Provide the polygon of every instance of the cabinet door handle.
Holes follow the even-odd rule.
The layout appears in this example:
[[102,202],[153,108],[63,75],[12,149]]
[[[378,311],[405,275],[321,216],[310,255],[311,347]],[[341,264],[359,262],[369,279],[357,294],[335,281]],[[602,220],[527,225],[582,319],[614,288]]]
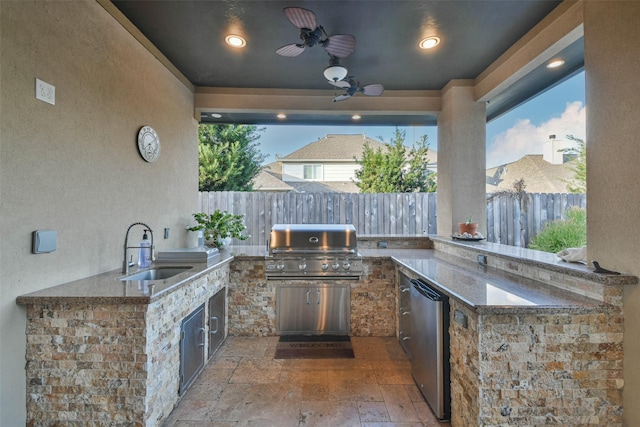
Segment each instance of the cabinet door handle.
[[205,328],[199,328],[200,335],[201,337],[201,342],[197,345],[200,347],[204,347],[205,345]]
[[[213,316],[211,317],[210,318],[210,334],[215,334],[218,332],[219,328],[219,321],[218,317],[214,316]],[[211,322],[214,321],[215,321],[215,331],[211,326]]]
[[310,294],[312,290],[313,289],[309,289],[306,294],[306,298],[307,302],[306,300],[307,305],[311,305]]
[[400,291],[403,293],[411,290],[410,289],[409,287],[408,287],[400,287]]
[[410,311],[403,311],[401,314],[402,316],[409,315],[410,313]]
[[321,293],[320,289],[316,289],[317,295],[317,305],[320,305],[320,301]]

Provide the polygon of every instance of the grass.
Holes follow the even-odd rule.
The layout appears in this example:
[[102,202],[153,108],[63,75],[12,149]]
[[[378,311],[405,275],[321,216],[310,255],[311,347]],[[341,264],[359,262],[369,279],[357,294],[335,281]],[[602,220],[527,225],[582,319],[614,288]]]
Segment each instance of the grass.
[[573,208],[567,210],[566,215],[566,219],[552,221],[547,223],[539,234],[535,236],[529,244],[528,248],[547,252],[556,253],[564,249],[580,247],[586,244],[586,210],[581,208]]

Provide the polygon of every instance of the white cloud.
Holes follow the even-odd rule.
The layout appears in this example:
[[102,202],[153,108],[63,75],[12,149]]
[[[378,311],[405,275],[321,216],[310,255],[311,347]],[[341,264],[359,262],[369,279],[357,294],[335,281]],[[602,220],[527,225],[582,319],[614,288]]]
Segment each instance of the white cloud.
[[558,117],[554,117],[536,127],[529,119],[518,120],[514,126],[495,136],[489,144],[487,151],[487,165],[491,167],[515,161],[527,154],[543,154],[543,143],[549,139],[549,135],[557,134],[557,139],[565,139],[568,134],[584,140],[586,131],[586,107],[579,101],[567,103],[563,113]]

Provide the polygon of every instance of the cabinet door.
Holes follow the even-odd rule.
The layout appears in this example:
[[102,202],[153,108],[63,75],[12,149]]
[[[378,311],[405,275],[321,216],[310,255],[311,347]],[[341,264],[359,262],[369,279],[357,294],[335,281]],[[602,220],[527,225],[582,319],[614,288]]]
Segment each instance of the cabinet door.
[[278,288],[277,301],[278,317],[277,315],[278,331],[281,333],[312,333],[315,329],[315,321],[314,288],[305,286],[291,286],[283,285]]
[[203,304],[183,319],[181,329],[180,352],[180,381],[179,394],[182,395],[196,377],[204,365],[205,357],[205,313]]
[[314,327],[316,331],[326,334],[348,334],[350,327],[350,294],[348,286],[320,286],[313,289],[314,319]]
[[208,357],[210,358],[216,351],[225,339],[226,319],[226,288],[224,288],[209,299],[209,336]]
[[306,286],[283,285],[278,287],[277,302],[277,321],[278,333],[283,334],[348,334],[350,327],[350,291],[348,285],[328,285]]

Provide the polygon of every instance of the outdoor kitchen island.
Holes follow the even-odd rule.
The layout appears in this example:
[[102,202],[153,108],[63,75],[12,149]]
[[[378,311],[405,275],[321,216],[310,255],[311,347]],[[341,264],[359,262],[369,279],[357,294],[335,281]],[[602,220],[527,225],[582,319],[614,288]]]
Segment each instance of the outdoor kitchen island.
[[[635,276],[598,276],[587,270],[533,260],[524,253],[500,255],[500,248],[484,245],[457,244],[442,238],[393,241],[385,237],[388,249],[377,249],[376,239],[359,243],[364,268],[361,280],[348,280],[351,291],[350,336],[397,336],[397,272],[427,279],[450,297],[452,426],[540,424],[573,425],[621,425],[622,397],[622,343],[623,321],[621,298],[623,285],[637,283]],[[276,335],[276,280],[265,280],[265,248],[234,246],[220,265],[193,281],[193,286],[176,287],[154,295],[111,295],[110,305],[99,292],[99,280],[93,278],[19,297],[18,303],[28,305],[27,346],[28,417],[36,425],[43,420],[70,420],[84,410],[84,414],[102,414],[98,421],[119,420],[126,423],[135,411],[136,424],[157,425],[172,409],[159,390],[169,389],[174,403],[177,399],[177,379],[169,387],[147,386],[148,377],[161,376],[176,365],[164,362],[165,352],[176,354],[175,326],[188,309],[176,314],[167,309],[184,287],[187,302],[193,294],[211,293],[220,286],[227,286],[229,335],[261,336]],[[527,305],[521,300],[504,305],[486,301],[487,284],[539,305]],[[153,305],[172,324],[163,333],[147,313]],[[75,382],[82,379],[104,390],[93,394]],[[150,335],[157,337],[155,354],[147,354]],[[488,267],[477,265],[477,253],[488,256]],[[103,325],[110,322],[120,332],[109,334]],[[120,354],[109,353],[109,346],[123,346]]]
[[[622,425],[622,360],[623,329],[622,294],[624,285],[637,284],[637,277],[621,275],[598,275],[585,267],[560,262],[554,255],[496,244],[456,242],[446,238],[431,237],[426,248],[415,241],[395,241],[385,235],[359,244],[363,262],[363,275],[360,281],[351,281],[351,336],[398,336],[397,276],[400,271],[410,276],[426,279],[450,297],[451,393],[451,426],[494,425]],[[267,336],[276,334],[276,281],[265,279],[263,262],[256,255],[241,254],[241,248],[236,248],[237,254],[231,264],[230,295],[230,335]],[[477,255],[483,255],[486,265],[478,265]],[[386,249],[378,249],[377,241],[384,241]]]

